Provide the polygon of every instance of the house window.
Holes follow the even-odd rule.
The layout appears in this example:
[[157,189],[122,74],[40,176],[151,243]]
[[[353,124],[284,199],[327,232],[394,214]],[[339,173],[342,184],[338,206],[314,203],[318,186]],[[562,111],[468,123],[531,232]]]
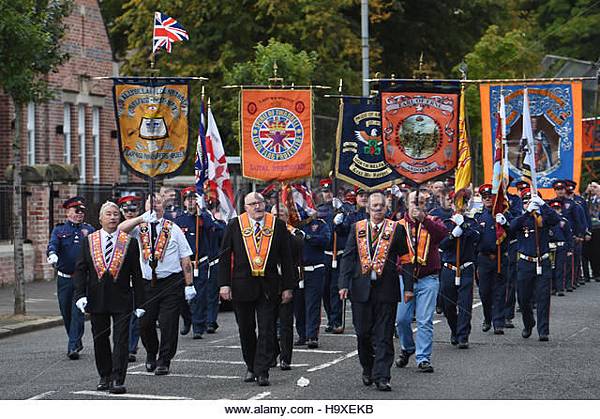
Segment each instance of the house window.
[[63,125],[64,147],[64,164],[71,164],[71,105],[65,102],[64,107]]
[[100,107],[93,107],[92,112],[92,136],[94,149],[93,166],[93,182],[96,184],[100,183]]
[[79,158],[80,180],[81,183],[85,183],[86,177],[86,154],[85,131],[85,105],[80,104],[78,108],[78,127],[79,151]]
[[29,102],[27,108],[27,128],[28,136],[27,159],[27,164],[31,166],[35,164],[35,105],[33,102]]

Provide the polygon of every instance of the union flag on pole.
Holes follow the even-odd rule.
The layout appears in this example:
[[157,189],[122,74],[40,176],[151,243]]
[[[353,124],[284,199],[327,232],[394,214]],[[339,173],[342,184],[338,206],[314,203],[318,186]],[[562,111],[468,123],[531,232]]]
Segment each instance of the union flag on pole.
[[153,54],[161,48],[165,48],[168,53],[171,53],[172,43],[190,39],[186,30],[174,19],[160,12],[155,12],[153,36]]
[[[506,191],[508,183],[508,174],[506,164],[506,112],[504,98],[502,95],[500,101],[500,107],[498,115],[498,126],[496,132],[493,168],[492,192],[495,196],[494,204],[492,210],[493,215],[503,213],[507,210],[509,205],[506,195]],[[496,223],[496,244],[500,245],[506,236],[506,231],[502,225]]]

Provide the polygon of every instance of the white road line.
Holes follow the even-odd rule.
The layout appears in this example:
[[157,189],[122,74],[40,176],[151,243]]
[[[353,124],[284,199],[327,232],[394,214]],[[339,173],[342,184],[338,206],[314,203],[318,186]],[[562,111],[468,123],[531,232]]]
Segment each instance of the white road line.
[[241,365],[245,365],[245,361],[237,361],[215,360],[211,360],[189,359],[173,359],[173,361],[181,362],[200,363],[222,364]]
[[472,308],[475,308],[480,306],[483,304],[480,302],[476,303],[475,302],[472,306]]
[[[294,353],[295,352],[313,353],[332,354],[336,354],[343,353],[343,351],[335,350],[327,350],[311,349],[307,349],[293,348]],[[224,346],[214,345],[208,346],[212,348],[229,349],[241,349],[241,346],[237,345],[228,345]]]
[[356,337],[356,334],[344,333],[342,334],[324,334],[320,335],[320,339],[324,337]]
[[26,400],[39,400],[45,398],[45,397],[55,393],[57,393],[57,391],[49,391],[42,393],[29,398]]
[[146,365],[144,364],[146,363],[138,363],[140,364],[133,365],[129,365],[127,369],[128,371],[139,368]]
[[267,396],[271,395],[271,392],[263,392],[249,398],[248,400],[260,400],[266,398]]
[[331,366],[350,358],[355,356],[358,354],[358,350],[357,350],[350,352],[341,357],[334,359],[333,361],[318,365],[307,370],[307,372],[312,372],[320,370]]
[[103,397],[129,398],[140,399],[163,400],[194,400],[191,398],[175,396],[150,395],[142,394],[113,394],[106,392],[84,390],[86,391],[79,391],[71,392],[71,394],[81,395],[85,395]]
[[213,341],[212,339],[210,342],[211,344],[218,343],[234,338],[236,338],[239,336],[237,335],[232,335],[219,339]]
[[[198,378],[219,379],[241,379],[241,376],[235,376],[213,375],[205,375],[183,374],[171,373],[167,375],[167,377],[171,376],[171,377],[194,378]],[[134,375],[153,376],[154,373],[139,371],[140,372],[133,372],[128,375]]]

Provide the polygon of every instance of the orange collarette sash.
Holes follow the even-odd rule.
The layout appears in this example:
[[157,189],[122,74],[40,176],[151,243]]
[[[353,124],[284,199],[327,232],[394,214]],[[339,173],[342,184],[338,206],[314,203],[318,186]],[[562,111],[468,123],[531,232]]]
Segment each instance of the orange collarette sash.
[[[370,243],[370,235],[368,232],[368,226],[369,220],[361,220],[356,223],[356,237],[362,274],[365,275],[372,271],[376,272],[378,276],[382,274],[385,263],[391,244],[391,242],[397,223],[391,220],[384,219],[384,224],[379,235],[376,239],[375,243]],[[371,258],[370,248],[375,244],[375,250]]]
[[[156,260],[161,261],[164,255],[170,238],[171,230],[173,223],[168,220],[164,220],[162,228],[156,243],[154,255]],[[151,238],[150,231],[147,223],[140,223],[140,239],[142,248],[142,252],[144,260],[149,260],[151,253],[151,244],[150,246]]]
[[122,267],[129,243],[129,235],[122,231],[118,231],[117,237],[109,265],[107,265],[104,256],[101,241],[101,235],[100,230],[88,235],[89,246],[91,257],[99,280],[103,278],[104,273],[108,270],[115,281]]
[[[419,223],[418,236],[417,263],[421,265],[425,266],[427,262],[427,258],[430,244],[430,233],[424,228],[422,223]],[[415,253],[412,241],[412,229],[405,219],[398,221],[404,228],[406,232],[407,242],[409,253],[401,256],[401,263],[406,264],[415,263]]]
[[261,232],[261,238],[258,244],[255,239],[251,221],[247,213],[243,213],[238,218],[245,248],[249,263],[251,268],[252,276],[264,276],[266,265],[270,250],[274,233],[275,217],[268,213],[265,214],[264,223]]

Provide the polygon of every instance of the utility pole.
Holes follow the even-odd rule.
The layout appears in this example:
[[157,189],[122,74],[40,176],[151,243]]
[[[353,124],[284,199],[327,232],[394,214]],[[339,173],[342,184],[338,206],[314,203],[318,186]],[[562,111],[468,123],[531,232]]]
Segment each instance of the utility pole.
[[370,93],[369,88],[369,83],[365,80],[369,79],[369,21],[368,0],[361,0],[361,37],[362,59],[362,96],[368,97]]

